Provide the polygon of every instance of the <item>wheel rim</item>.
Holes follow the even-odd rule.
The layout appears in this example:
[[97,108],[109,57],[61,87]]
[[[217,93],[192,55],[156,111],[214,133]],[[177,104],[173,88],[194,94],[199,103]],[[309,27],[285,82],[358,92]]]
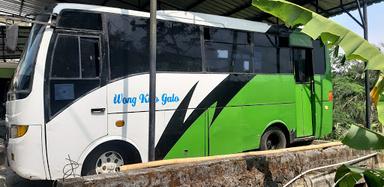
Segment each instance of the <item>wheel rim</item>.
[[97,160],[95,168],[96,168],[96,174],[114,173],[115,172],[119,171],[119,166],[122,166],[124,163],[124,161],[122,157],[118,152],[113,151],[110,151],[103,153]]

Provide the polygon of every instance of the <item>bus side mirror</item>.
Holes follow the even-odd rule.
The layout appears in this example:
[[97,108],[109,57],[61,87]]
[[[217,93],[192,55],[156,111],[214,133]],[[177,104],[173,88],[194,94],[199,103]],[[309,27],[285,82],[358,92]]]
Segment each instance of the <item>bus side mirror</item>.
[[17,47],[18,39],[19,26],[15,24],[8,26],[6,30],[6,44],[5,46],[7,50],[11,52],[15,52]]

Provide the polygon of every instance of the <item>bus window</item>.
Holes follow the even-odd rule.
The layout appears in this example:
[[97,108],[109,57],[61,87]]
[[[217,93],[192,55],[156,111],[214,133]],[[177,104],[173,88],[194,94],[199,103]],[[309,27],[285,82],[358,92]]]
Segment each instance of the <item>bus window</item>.
[[60,77],[73,78],[80,77],[79,64],[79,50],[78,37],[76,36],[64,35],[60,35],[57,39],[53,58],[53,62],[54,62],[52,66],[51,77]]
[[213,72],[230,72],[230,56],[232,52],[232,46],[233,45],[220,43],[207,42],[206,41],[205,46],[206,66],[208,71]]
[[279,73],[293,73],[293,66],[291,56],[290,48],[280,48],[279,65]]
[[233,65],[233,72],[244,73],[251,73],[252,71],[251,67],[252,55],[251,47],[248,45],[242,45],[238,44],[235,49],[234,53],[233,54],[232,67]]
[[325,61],[326,63],[325,55],[325,51],[324,47],[325,47],[319,40],[315,40],[313,43],[313,52],[314,58],[313,69],[315,74],[324,74],[325,72]]
[[[98,40],[93,38],[80,37],[80,43],[81,47],[79,51],[79,36],[59,35],[56,44],[55,51],[53,57],[53,62],[52,66],[51,77],[64,78],[94,78],[99,76],[99,72],[100,67],[99,60],[99,53]],[[79,55],[81,59],[81,64],[79,61]],[[79,54],[81,50],[81,56]]]
[[115,79],[128,76],[132,74],[148,72],[149,70],[149,50],[148,19],[142,18],[123,15],[112,14],[108,14],[107,22],[108,22],[109,51],[110,61],[110,75],[111,79]]
[[295,65],[295,76],[296,82],[301,83],[309,82],[310,78],[311,74],[312,76],[311,64],[312,62],[310,53],[310,49],[302,49],[294,48],[293,51],[293,61]]
[[256,46],[255,48],[254,46],[254,72],[257,73],[277,73],[278,71],[278,65],[276,56],[277,54],[277,49],[273,47],[260,47]]
[[53,116],[78,98],[95,88],[99,86],[100,82],[99,80],[100,74],[100,57],[99,38],[94,37],[67,35],[58,34],[53,54],[51,69],[50,86],[50,115]]
[[83,78],[90,78],[99,77],[100,72],[99,53],[98,40],[97,40],[90,38],[81,38],[81,43],[80,41],[81,47],[81,74]]
[[195,25],[188,24],[176,22],[164,21],[159,20],[158,25],[157,39],[158,43],[157,50],[157,70],[162,71],[172,71],[195,72],[201,72],[202,70],[201,50],[200,35],[200,30],[199,26]]
[[209,28],[210,32],[206,32],[207,28],[204,33],[205,37],[205,50],[206,62],[207,70],[211,72],[226,72],[247,73],[251,73],[253,64],[252,63],[252,52],[250,44],[250,34],[246,32],[225,29]]
[[275,36],[271,35],[268,35],[264,33],[255,33],[253,34],[254,40],[253,38],[254,44],[255,46],[272,47],[276,47],[276,40]]
[[101,19],[101,15],[99,14],[85,12],[73,11],[63,11],[60,15],[58,22],[58,27],[74,28],[79,29],[97,30],[101,30],[102,28]]

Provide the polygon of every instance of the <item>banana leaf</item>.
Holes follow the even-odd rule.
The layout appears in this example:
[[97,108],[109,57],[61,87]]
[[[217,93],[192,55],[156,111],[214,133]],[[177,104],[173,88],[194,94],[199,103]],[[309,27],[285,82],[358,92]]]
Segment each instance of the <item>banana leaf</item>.
[[364,177],[364,180],[368,187],[371,187],[384,186],[384,173],[382,170],[378,169],[368,169],[360,167],[348,165],[342,165],[342,166],[338,168],[336,172],[334,182],[335,180],[335,186],[338,187],[346,187],[355,186],[355,185],[358,181]]
[[342,143],[352,148],[360,150],[375,150],[384,149],[384,136],[381,134],[369,129],[359,126],[355,125],[351,125],[351,127],[348,132],[342,140]]

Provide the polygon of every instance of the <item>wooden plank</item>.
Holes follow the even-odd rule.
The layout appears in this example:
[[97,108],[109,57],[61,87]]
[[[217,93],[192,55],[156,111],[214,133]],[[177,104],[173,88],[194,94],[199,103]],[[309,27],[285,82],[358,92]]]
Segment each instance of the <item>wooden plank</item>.
[[258,151],[241,153],[225,155],[209,156],[205,157],[185,158],[165,160],[155,161],[151,162],[134,164],[126,165],[120,167],[120,171],[126,171],[135,169],[139,169],[156,167],[168,165],[192,163],[204,161],[209,161],[216,160],[233,158],[237,157],[258,156],[274,154],[279,154],[289,152],[295,152],[311,150],[316,149],[324,149],[330,147],[338,146],[343,145],[341,142],[330,142],[328,143],[324,143],[322,144],[303,146],[274,150]]

